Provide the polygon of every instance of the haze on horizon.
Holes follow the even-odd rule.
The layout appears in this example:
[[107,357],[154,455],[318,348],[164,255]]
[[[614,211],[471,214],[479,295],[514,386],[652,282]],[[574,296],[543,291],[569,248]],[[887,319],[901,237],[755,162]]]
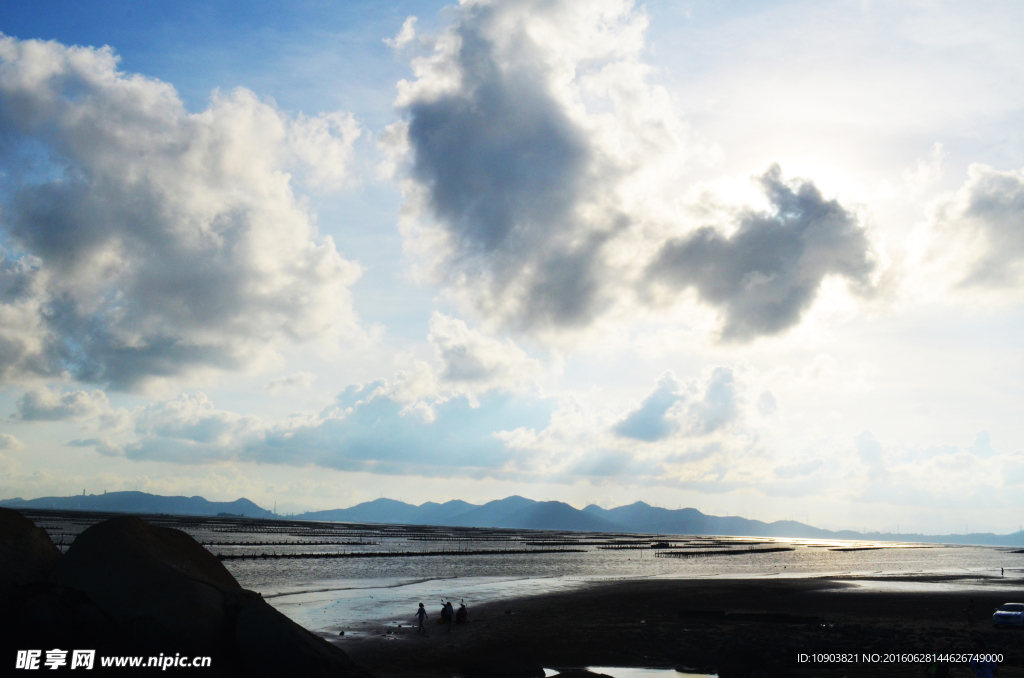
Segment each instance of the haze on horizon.
[[383,496],[414,503],[460,499],[477,504],[511,495],[609,507],[635,502],[771,521],[788,518],[826,528],[934,533],[1016,531],[1024,508],[1024,360],[1024,89],[1024,8],[1018,3],[870,2],[679,3],[596,0],[334,3],[125,3],[2,3],[0,46],[0,499],[129,490],[230,501],[242,496],[283,511],[344,507]]

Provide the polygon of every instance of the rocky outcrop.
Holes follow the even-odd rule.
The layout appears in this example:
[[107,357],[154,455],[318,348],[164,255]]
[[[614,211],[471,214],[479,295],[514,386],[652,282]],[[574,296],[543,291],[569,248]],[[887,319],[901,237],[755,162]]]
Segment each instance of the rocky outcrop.
[[51,540],[46,531],[39,527],[16,511],[0,508],[0,601],[4,600],[16,587],[45,580],[51,567],[61,556],[60,552]]
[[63,557],[53,565],[49,580],[57,586],[82,592],[121,628],[132,644],[153,652],[205,654],[228,644],[232,631],[231,601],[245,596],[239,584],[216,558],[187,534],[177,530],[152,526],[137,518],[125,516],[111,519],[92,526],[79,535]]
[[369,676],[338,648],[302,628],[266,603],[257,593],[242,589],[220,561],[183,531],[153,526],[133,517],[119,517],[91,526],[80,535],[62,557],[44,532],[19,514],[0,509],[4,539],[0,555],[5,581],[10,580],[7,598],[10,613],[4,615],[0,643],[5,649],[68,647],[97,650],[101,654],[212,656],[212,667],[204,676]]
[[[305,678],[326,678],[330,676],[359,676],[368,678],[371,674],[357,667],[343,651],[293,622],[261,599],[247,601],[238,612],[235,625],[235,646],[249,676],[272,678],[290,675],[301,675]],[[301,666],[301,673],[296,673],[296,666]]]

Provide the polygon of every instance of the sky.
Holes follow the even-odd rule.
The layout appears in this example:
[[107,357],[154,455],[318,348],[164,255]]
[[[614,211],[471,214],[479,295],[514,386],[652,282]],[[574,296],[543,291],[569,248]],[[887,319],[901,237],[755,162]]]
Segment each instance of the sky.
[[132,490],[230,500],[243,496],[280,513],[342,507],[384,496],[414,503],[460,499],[478,503],[513,495],[609,507],[635,502],[766,520],[793,519],[827,528],[936,533],[1017,531],[1024,515],[1024,56],[1024,6],[1014,2],[630,2],[622,0],[467,0],[463,2],[0,2],[0,498]]

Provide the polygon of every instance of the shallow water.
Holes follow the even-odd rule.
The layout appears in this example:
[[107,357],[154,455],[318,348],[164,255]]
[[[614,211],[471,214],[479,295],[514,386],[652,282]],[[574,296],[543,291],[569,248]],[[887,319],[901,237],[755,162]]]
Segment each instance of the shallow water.
[[717,674],[704,674],[686,673],[670,669],[653,669],[622,667],[587,667],[588,671],[609,676],[612,678],[717,678]]
[[[791,578],[835,576],[852,578],[862,590],[981,590],[1004,584],[1020,584],[1024,578],[1024,555],[983,547],[886,548],[872,551],[835,551],[799,545],[791,552],[683,559],[652,558],[650,552],[588,550],[584,553],[400,558],[374,560],[274,561],[229,561],[225,563],[243,586],[262,591],[274,606],[310,630],[332,633],[374,622],[401,619],[411,621],[419,602],[424,602],[431,617],[436,617],[442,599],[464,600],[470,606],[571,589],[593,582],[653,578]],[[907,575],[923,578],[938,575],[958,578],[954,581],[906,581]],[[1006,577],[999,579],[999,567],[1006,567]]]
[[[616,678],[717,678],[717,674],[702,674],[682,672],[672,669],[653,669],[626,667],[586,667],[587,671]],[[544,668],[545,678],[555,678],[560,674],[557,670]]]

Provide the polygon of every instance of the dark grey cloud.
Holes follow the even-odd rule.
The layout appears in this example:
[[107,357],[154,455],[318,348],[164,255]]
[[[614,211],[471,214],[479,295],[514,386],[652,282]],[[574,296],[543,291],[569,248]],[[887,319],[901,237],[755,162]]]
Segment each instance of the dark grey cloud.
[[779,165],[773,165],[759,180],[773,208],[769,213],[748,212],[742,216],[734,233],[727,235],[712,227],[702,227],[684,237],[668,240],[647,268],[646,278],[677,290],[695,288],[701,300],[719,309],[724,315],[723,339],[748,340],[758,336],[778,333],[798,323],[802,314],[813,302],[823,279],[830,275],[840,275],[859,288],[868,287],[874,266],[866,233],[854,215],[834,200],[826,200],[810,181],[784,182]]
[[547,88],[543,66],[528,61],[532,49],[527,36],[521,36],[525,63],[503,68],[496,63],[495,44],[480,31],[495,10],[479,6],[465,16],[457,30],[461,43],[456,59],[464,83],[461,88],[431,100],[418,101],[409,105],[409,138],[414,151],[413,176],[429,189],[433,209],[457,238],[466,257],[495,252],[528,254],[572,223],[572,211],[584,186],[590,151],[586,138],[566,116]]
[[[602,306],[602,248],[615,223],[599,227],[582,219],[578,209],[602,189],[602,172],[590,139],[569,116],[551,90],[549,66],[522,24],[508,24],[502,3],[462,7],[459,21],[451,30],[459,45],[448,67],[459,71],[459,86],[438,94],[430,89],[405,104],[412,157],[411,176],[426,190],[433,215],[447,232],[454,249],[449,262],[453,279],[468,274],[476,284],[489,287],[481,306],[512,306],[497,312],[521,327],[585,325]],[[495,44],[499,32],[502,45]]]

